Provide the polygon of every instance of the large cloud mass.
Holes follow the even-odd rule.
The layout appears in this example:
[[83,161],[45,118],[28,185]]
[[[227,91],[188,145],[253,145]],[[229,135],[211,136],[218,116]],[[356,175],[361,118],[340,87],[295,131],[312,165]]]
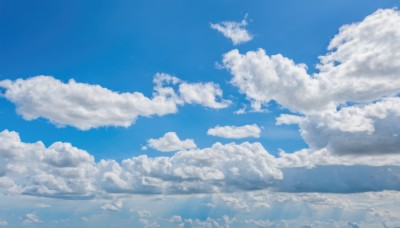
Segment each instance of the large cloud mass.
[[343,26],[337,35],[333,38],[328,47],[329,53],[320,57],[321,62],[318,66],[319,72],[313,75],[307,74],[307,67],[303,64],[297,64],[292,60],[279,54],[268,56],[264,50],[250,51],[245,54],[240,54],[238,50],[234,50],[225,54],[223,58],[223,64],[233,75],[231,83],[239,88],[240,92],[246,95],[255,109],[260,109],[261,105],[273,100],[292,111],[304,113],[318,113],[335,110],[338,105],[348,102],[368,102],[394,95],[400,92],[400,26],[400,12],[391,10],[379,10],[366,18],[361,22]]
[[10,192],[26,194],[58,197],[89,197],[101,192],[150,193],[174,193],[221,192],[251,189],[260,189],[270,186],[274,179],[282,179],[282,173],[277,167],[274,157],[267,152],[259,143],[225,144],[216,143],[212,147],[179,152],[170,157],[159,157],[151,158],[144,155],[127,159],[119,163],[113,160],[102,160],[96,163],[90,154],[67,143],[56,142],[47,148],[42,142],[32,143],[23,143],[17,133],[6,130],[0,133],[0,187]]
[[[185,103],[195,103],[212,108],[223,108],[229,106],[229,101],[221,99],[222,95],[222,91],[215,83],[186,83],[175,77],[165,74],[157,74],[153,81],[155,82],[153,97],[149,98],[139,92],[129,93],[121,93],[115,92],[97,85],[82,83],[71,80],[65,83],[50,76],[38,76],[26,79],[18,79],[14,81],[8,80],[0,81],[0,87],[5,89],[3,96],[15,104],[17,108],[17,112],[26,120],[32,120],[41,117],[48,119],[53,123],[60,126],[67,125],[73,126],[81,130],[85,130],[102,126],[121,126],[128,127],[135,121],[138,116],[143,116],[148,117],[154,115],[160,116],[178,112],[177,105],[181,105]],[[172,86],[179,83],[181,94],[177,94]],[[192,91],[190,93],[184,88],[188,88]]]
[[[0,132],[0,191],[12,194],[22,194],[53,197],[72,198],[89,198],[110,193],[143,194],[182,194],[232,192],[245,190],[272,189],[276,191],[289,191],[293,192],[314,191],[347,192],[377,190],[400,189],[399,174],[400,156],[382,157],[378,159],[372,156],[357,159],[353,156],[335,156],[326,150],[311,153],[308,149],[290,154],[282,152],[278,158],[271,155],[258,143],[251,143],[245,142],[241,144],[230,143],[226,144],[216,143],[208,148],[187,150],[179,152],[169,157],[150,157],[143,155],[126,159],[120,163],[114,160],[102,160],[95,162],[94,157],[87,152],[77,148],[68,143],[56,142],[47,147],[41,142],[31,143],[22,142],[17,132],[6,131]],[[332,180],[331,189],[327,189],[326,181],[328,177]],[[343,175],[350,171],[353,175]],[[335,175],[335,179],[330,178]]]

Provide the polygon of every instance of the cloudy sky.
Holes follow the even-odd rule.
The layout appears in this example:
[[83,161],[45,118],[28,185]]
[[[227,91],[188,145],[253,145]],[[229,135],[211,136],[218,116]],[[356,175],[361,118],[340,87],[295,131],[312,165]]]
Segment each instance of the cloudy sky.
[[400,13],[398,1],[278,1],[178,1],[172,2],[148,0],[144,1],[0,1],[0,226],[21,227],[329,227],[400,227],[400,71]]

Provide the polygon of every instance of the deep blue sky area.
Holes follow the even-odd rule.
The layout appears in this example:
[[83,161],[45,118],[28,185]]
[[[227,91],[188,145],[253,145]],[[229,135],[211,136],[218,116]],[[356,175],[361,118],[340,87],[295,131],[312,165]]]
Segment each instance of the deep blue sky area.
[[[291,153],[307,146],[301,137],[297,126],[275,126],[275,119],[279,114],[289,112],[273,103],[268,106],[270,113],[250,113],[243,115],[232,114],[247,100],[229,82],[231,76],[225,69],[216,69],[216,63],[220,62],[224,53],[236,48],[242,53],[263,48],[269,54],[281,54],[299,63],[307,64],[310,73],[314,72],[319,56],[325,54],[327,46],[342,25],[358,21],[380,8],[398,7],[398,1],[346,0],[337,1],[315,0],[264,1],[254,0],[252,4],[247,1],[226,0],[178,1],[77,1],[44,0],[32,1],[14,1],[0,0],[0,80],[7,79],[27,78],[38,75],[50,75],[65,82],[72,78],[79,82],[97,84],[114,91],[125,92],[141,92],[148,96],[152,95],[153,77],[158,71],[171,74],[189,82],[214,82],[219,84],[224,92],[224,98],[235,101],[228,108],[219,110],[205,108],[198,105],[186,105],[179,108],[179,113],[163,116],[139,117],[133,125],[127,128],[119,127],[102,127],[85,131],[70,127],[57,128],[45,119],[27,121],[17,114],[13,103],[0,98],[0,131],[7,129],[19,132],[23,141],[32,142],[42,140],[47,146],[56,141],[71,142],[74,146],[87,150],[98,159],[111,158],[119,160],[145,153],[152,157],[163,154],[152,150],[140,151],[148,138],[158,138],[168,131],[175,131],[181,139],[192,138],[200,148],[207,147],[218,141],[223,142],[260,141],[270,153],[276,154],[280,148]],[[263,128],[260,139],[227,140],[206,135],[207,129],[219,125],[242,125],[254,123]],[[236,46],[218,32],[210,28],[210,24],[227,20],[240,21],[247,15],[248,24],[247,29],[255,37],[250,42]]]

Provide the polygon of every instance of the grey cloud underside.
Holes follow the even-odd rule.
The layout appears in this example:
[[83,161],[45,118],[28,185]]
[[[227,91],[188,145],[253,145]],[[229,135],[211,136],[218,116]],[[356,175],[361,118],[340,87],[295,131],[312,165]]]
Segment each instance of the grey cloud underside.
[[312,149],[317,150],[325,148],[336,154],[354,154],[362,156],[364,154],[400,154],[400,97],[393,97],[391,98],[386,98],[374,103],[366,105],[356,105],[349,107],[344,107],[337,111],[326,113],[323,115],[310,115],[303,117],[288,115],[282,115],[276,119],[278,124],[298,124],[302,136]]
[[277,118],[277,124],[298,124],[300,128],[300,133],[312,150],[317,151],[325,148],[336,154],[356,154],[361,156],[372,154],[398,154],[400,150],[400,101],[400,35],[400,12],[395,9],[377,10],[360,22],[342,26],[328,46],[328,53],[319,57],[318,72],[312,75],[307,73],[307,67],[279,54],[270,56],[262,49],[241,54],[236,50],[226,53],[223,58],[223,65],[229,70],[232,75],[231,83],[250,100],[254,110],[262,111],[262,106],[273,100],[298,116],[284,114]]
[[283,192],[359,192],[375,190],[400,190],[400,156],[390,156],[380,161],[373,156],[359,161],[353,157],[336,157],[326,151],[319,153],[310,153],[302,151],[291,154],[283,153],[277,158],[269,154],[259,143],[225,144],[216,143],[210,148],[188,150],[176,153],[170,157],[160,157],[150,158],[145,155],[124,160],[120,163],[113,160],[103,160],[95,162],[94,157],[87,152],[74,147],[68,143],[56,142],[47,148],[42,142],[32,143],[23,143],[19,137],[18,133],[5,130],[0,133],[0,190],[4,193],[66,198],[79,198],[83,199],[111,193],[132,194],[183,194],[232,192],[265,189]]
[[[177,113],[179,105],[190,104],[198,104],[206,107],[218,109],[227,107],[230,103],[230,101],[222,99],[222,91],[217,84],[209,82],[207,83],[188,83],[168,74],[156,74],[154,81],[154,88],[153,97],[149,98],[139,92],[129,93],[130,92],[122,93],[115,92],[97,85],[80,83],[70,79],[66,84],[50,76],[38,76],[25,79],[18,79],[14,81],[8,80],[0,81],[0,88],[4,89],[2,96],[15,104],[18,113],[26,120],[32,120],[42,117],[59,126],[70,125],[82,130],[86,130],[103,126],[120,126],[127,127],[133,124],[138,116],[150,117],[155,115],[162,116],[168,114]],[[176,92],[172,86],[179,85],[179,92]]]

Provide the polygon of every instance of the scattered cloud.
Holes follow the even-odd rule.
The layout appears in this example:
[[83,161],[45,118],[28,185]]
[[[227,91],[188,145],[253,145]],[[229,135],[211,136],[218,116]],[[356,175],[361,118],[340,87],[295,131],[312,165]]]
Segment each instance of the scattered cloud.
[[184,102],[190,104],[199,104],[205,107],[219,109],[228,107],[232,103],[228,100],[221,99],[220,102],[216,99],[222,97],[223,92],[217,84],[209,82],[211,83],[183,83],[179,85],[179,92]]
[[253,137],[254,138],[258,138],[260,137],[261,129],[255,124],[251,124],[253,125],[235,126],[217,126],[213,128],[208,129],[207,134],[212,136],[216,136],[226,138],[231,138],[236,139]]
[[5,80],[0,82],[0,86],[5,88],[4,97],[16,104],[18,113],[26,120],[32,120],[41,117],[48,119],[53,123],[60,126],[69,125],[82,130],[86,130],[102,126],[121,126],[128,127],[135,121],[138,116],[163,115],[177,112],[177,103],[174,97],[169,97],[155,93],[154,98],[149,98],[138,92],[132,93],[120,93],[109,90],[98,85],[93,85],[77,82],[71,79],[66,84],[50,76],[38,76],[27,79],[18,79],[15,81]]
[[247,31],[245,27],[247,26],[247,14],[244,19],[240,22],[228,21],[224,21],[219,23],[215,23],[215,24],[211,23],[211,28],[216,30],[223,34],[226,38],[231,39],[234,45],[238,45],[249,41],[252,40],[253,36]]
[[123,204],[121,200],[114,200],[112,201],[107,203],[102,206],[101,205],[101,209],[108,211],[116,212],[120,211],[123,206]]
[[22,223],[27,225],[43,223],[43,221],[39,219],[39,217],[34,213],[28,213],[30,214],[26,214],[23,218],[23,219]]
[[196,148],[197,147],[194,141],[191,139],[180,140],[176,133],[174,132],[167,132],[161,138],[155,139],[149,139],[148,142],[148,146],[159,151],[164,152],[171,152],[183,150]]

